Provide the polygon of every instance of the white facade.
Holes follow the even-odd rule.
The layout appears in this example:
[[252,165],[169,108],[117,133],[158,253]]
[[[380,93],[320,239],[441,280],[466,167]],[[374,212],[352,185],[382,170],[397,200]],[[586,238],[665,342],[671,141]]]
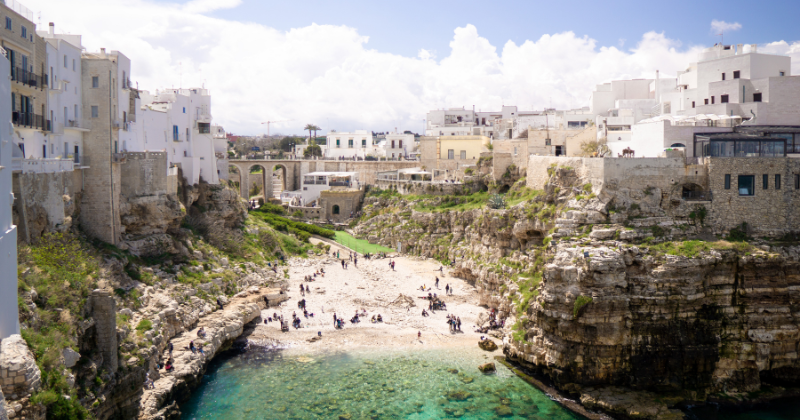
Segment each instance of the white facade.
[[342,158],[347,159],[360,158],[362,159],[368,156],[376,157],[376,158],[385,156],[384,151],[380,146],[375,143],[372,133],[367,130],[357,130],[353,132],[331,132],[327,134],[326,143],[322,149],[323,157],[337,159]]
[[409,134],[389,133],[391,134],[386,134],[384,140],[380,141],[379,145],[383,150],[383,156],[390,160],[408,159],[410,153],[414,151],[415,145],[415,137],[413,134]]
[[499,112],[484,112],[455,108],[428,112],[426,123],[426,136],[449,136],[482,135],[497,140],[517,138],[521,134],[530,128],[537,129],[583,129],[594,120],[595,114],[587,107],[575,110],[564,110],[546,109],[542,111],[519,111],[516,106],[503,106]]
[[194,88],[190,89],[169,89],[153,95],[146,91],[139,91],[141,105],[138,110],[137,125],[142,128],[137,131],[137,136],[131,142],[124,145],[127,151],[166,151],[170,166],[180,166],[184,176],[190,184],[197,184],[201,179],[211,184],[218,184],[221,173],[218,169],[216,149],[224,146],[219,139],[215,140],[211,125],[210,96],[206,89]]
[[[59,158],[63,160],[71,160],[76,164],[81,163],[81,154],[83,150],[83,133],[90,130],[81,127],[82,97],[81,58],[82,48],[80,35],[55,34],[52,22],[47,33],[41,30],[38,34],[46,41],[49,84],[48,89],[48,118],[51,122],[52,131],[46,140],[48,151],[48,158]],[[28,145],[26,139],[26,151],[30,150],[33,154],[42,149],[41,145]]]
[[303,175],[302,187],[300,191],[286,192],[282,193],[281,198],[283,202],[295,206],[307,206],[319,199],[321,192],[337,187],[356,189],[360,188],[357,172],[311,172]]
[[[14,132],[11,122],[11,102],[7,101],[0,101],[0,340],[12,335],[20,333],[18,318],[17,281],[17,229],[12,223],[12,206],[14,198],[12,192],[12,164],[14,143],[10,141]],[[11,94],[9,64],[6,58],[0,55],[0,96],[9,98]]]
[[665,148],[686,147],[687,156],[693,156],[692,144],[695,133],[731,130],[732,126],[743,123],[750,125],[800,125],[800,114],[796,111],[800,105],[800,77],[791,77],[791,57],[757,53],[757,45],[726,46],[720,44],[702,51],[696,63],[690,63],[685,71],[678,71],[677,77],[621,81],[598,85],[592,96],[592,109],[597,112],[598,138],[606,137],[612,153],[617,154],[627,147],[633,149],[637,156],[658,156]]

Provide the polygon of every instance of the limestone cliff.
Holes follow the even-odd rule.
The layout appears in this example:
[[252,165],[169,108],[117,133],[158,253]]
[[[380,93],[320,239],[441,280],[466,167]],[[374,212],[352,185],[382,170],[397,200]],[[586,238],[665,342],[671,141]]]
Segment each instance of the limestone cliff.
[[[800,344],[798,293],[800,286],[800,247],[771,241],[728,242],[712,236],[704,226],[704,203],[681,200],[680,191],[663,191],[655,188],[625,189],[609,185],[599,189],[587,184],[570,168],[554,168],[543,192],[525,192],[533,198],[499,211],[482,208],[454,211],[442,196],[411,202],[396,196],[367,198],[364,219],[354,228],[355,234],[392,247],[401,241],[404,251],[455,262],[453,274],[476,282],[483,304],[500,309],[501,317],[508,317],[503,348],[508,358],[551,378],[559,389],[581,395],[588,405],[631,417],[634,411],[608,408],[609,385],[677,397],[673,400],[746,399],[748,393],[780,390],[778,386],[798,386],[800,371],[797,349]],[[681,415],[662,404],[643,417],[660,418]],[[468,198],[455,198],[463,206]]]

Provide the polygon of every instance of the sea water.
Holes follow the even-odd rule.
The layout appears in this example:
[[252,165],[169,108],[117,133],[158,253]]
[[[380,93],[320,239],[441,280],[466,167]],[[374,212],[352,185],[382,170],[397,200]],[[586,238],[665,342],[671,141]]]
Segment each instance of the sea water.
[[483,374],[476,368],[481,364],[492,360],[478,349],[356,352],[323,354],[304,354],[291,350],[253,351],[233,356],[222,356],[212,363],[200,386],[189,401],[181,405],[182,419],[428,419],[543,419],[554,420],[583,418],[566,410],[543,393],[520,379],[501,364],[496,363],[497,373]]

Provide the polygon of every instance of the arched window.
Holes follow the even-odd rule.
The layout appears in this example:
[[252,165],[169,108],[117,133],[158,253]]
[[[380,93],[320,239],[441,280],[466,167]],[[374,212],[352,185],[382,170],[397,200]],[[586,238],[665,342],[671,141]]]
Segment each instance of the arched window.
[[681,143],[675,143],[670,146],[672,148],[677,147],[681,147],[685,148],[686,147],[685,144]]
[[332,209],[332,214],[336,215],[340,214],[340,209],[338,205],[334,205]]

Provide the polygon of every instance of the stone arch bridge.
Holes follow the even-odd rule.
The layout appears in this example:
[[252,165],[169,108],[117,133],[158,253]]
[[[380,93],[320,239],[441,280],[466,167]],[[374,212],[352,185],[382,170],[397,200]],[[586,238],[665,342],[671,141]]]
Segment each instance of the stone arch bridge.
[[[375,184],[378,172],[417,167],[422,164],[417,161],[349,161],[327,160],[272,160],[268,159],[256,160],[246,159],[248,160],[230,160],[228,164],[238,168],[238,180],[236,174],[230,173],[228,178],[232,181],[239,180],[240,194],[245,199],[249,199],[249,187],[253,181],[254,177],[262,177],[262,183],[265,197],[273,197],[272,173],[276,170],[283,170],[283,189],[288,192],[301,189],[303,175],[312,172],[357,172],[359,180],[362,184]],[[262,170],[261,174],[251,174],[250,170],[255,166],[260,166]]]

